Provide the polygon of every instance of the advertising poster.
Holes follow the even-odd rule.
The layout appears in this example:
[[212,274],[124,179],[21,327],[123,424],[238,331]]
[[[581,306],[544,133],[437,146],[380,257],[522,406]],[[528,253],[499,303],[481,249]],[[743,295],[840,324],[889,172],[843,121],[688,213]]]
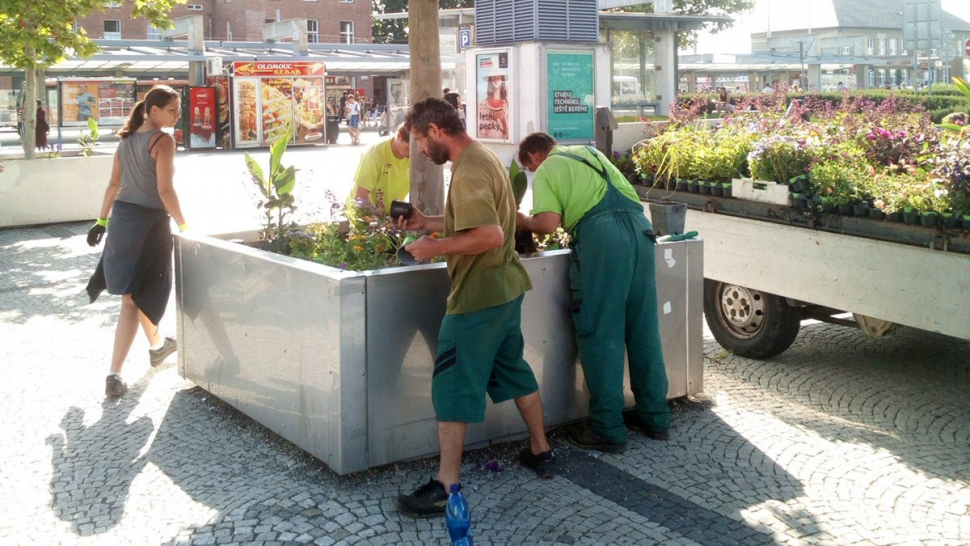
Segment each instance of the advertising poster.
[[207,84],[214,89],[215,93],[216,109],[216,140],[217,146],[227,149],[231,147],[230,117],[229,84],[229,80],[228,76],[211,76],[207,78]]
[[324,86],[324,80],[320,78],[298,78],[293,81],[293,97],[294,117],[296,124],[296,144],[303,144],[313,143],[321,140],[324,136],[326,121],[326,100]]
[[233,83],[235,114],[235,145],[239,148],[246,148],[257,147],[261,145],[261,133],[257,115],[259,111],[258,92],[259,80],[255,78],[235,78]]
[[121,126],[126,123],[135,101],[135,80],[122,80],[61,80],[61,99],[62,125],[86,127],[88,119],[94,119],[100,126]]
[[593,54],[589,52],[549,52],[547,60],[548,80],[548,131],[555,139],[563,141],[578,140],[590,141],[594,139],[594,107]]
[[215,89],[210,87],[190,87],[189,92],[189,147],[195,149],[216,148],[215,122],[216,103],[215,98]]
[[[271,145],[292,129],[293,119],[293,78],[263,78],[261,82],[262,96],[262,112],[263,140],[266,145]],[[290,132],[290,142],[294,136]]]
[[511,116],[511,88],[509,60],[509,51],[504,51],[489,53],[476,54],[477,107],[475,136],[483,140],[510,141],[512,121]]

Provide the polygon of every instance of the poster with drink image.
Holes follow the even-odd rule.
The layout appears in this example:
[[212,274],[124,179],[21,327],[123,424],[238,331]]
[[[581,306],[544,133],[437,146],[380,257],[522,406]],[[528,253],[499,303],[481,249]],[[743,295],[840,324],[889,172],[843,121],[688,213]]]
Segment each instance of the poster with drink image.
[[216,96],[215,89],[211,87],[189,87],[189,147],[195,149],[216,148]]
[[207,79],[207,84],[215,89],[216,113],[216,138],[217,146],[227,149],[231,147],[229,83],[229,76],[209,76]]
[[510,104],[512,104],[511,89],[510,51],[505,50],[496,52],[481,53],[476,55],[477,111],[475,119],[475,134],[478,139],[494,141],[510,142],[512,121]]

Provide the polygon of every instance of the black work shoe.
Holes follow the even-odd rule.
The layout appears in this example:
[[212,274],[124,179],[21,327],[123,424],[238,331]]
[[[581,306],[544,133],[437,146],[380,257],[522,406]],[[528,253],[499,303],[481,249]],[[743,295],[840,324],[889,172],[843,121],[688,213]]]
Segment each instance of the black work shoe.
[[557,464],[552,450],[543,452],[537,455],[532,453],[531,448],[527,447],[522,450],[519,456],[520,463],[525,467],[533,471],[540,479],[549,479],[554,477],[557,472]]
[[641,433],[654,440],[661,441],[665,441],[669,439],[669,431],[664,431],[660,432],[647,428],[640,417],[633,411],[623,413],[624,422],[629,429],[636,432]]
[[156,367],[162,364],[167,357],[177,350],[177,343],[175,338],[171,337],[166,337],[163,342],[163,346],[155,350],[149,349],[150,359],[150,363],[152,367]]
[[118,376],[114,374],[109,374],[106,379],[105,395],[111,397],[115,397],[124,395],[127,392],[128,388],[127,384]]
[[409,495],[399,495],[396,500],[396,505],[400,512],[415,517],[426,517],[443,515],[448,501],[448,495],[442,483],[432,477],[428,483],[421,486],[413,493]]
[[626,443],[620,444],[609,441],[590,429],[575,429],[567,435],[568,440],[574,445],[583,449],[589,449],[596,450],[608,453],[623,453],[626,449]]

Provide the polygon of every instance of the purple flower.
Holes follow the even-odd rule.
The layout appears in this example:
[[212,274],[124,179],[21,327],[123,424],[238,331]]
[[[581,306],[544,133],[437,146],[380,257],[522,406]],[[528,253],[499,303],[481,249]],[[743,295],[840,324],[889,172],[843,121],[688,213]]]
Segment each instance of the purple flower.
[[342,270],[346,270],[347,268],[347,264],[346,262],[342,262],[337,266]]

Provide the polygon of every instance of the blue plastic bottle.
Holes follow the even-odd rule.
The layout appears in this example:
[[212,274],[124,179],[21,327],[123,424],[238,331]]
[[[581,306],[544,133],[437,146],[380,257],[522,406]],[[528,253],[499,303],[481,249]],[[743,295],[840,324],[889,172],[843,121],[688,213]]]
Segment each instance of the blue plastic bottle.
[[469,507],[461,492],[461,488],[460,484],[452,484],[450,488],[450,492],[445,514],[446,524],[451,540],[451,546],[473,546],[473,542],[470,535],[470,527],[471,523]]

